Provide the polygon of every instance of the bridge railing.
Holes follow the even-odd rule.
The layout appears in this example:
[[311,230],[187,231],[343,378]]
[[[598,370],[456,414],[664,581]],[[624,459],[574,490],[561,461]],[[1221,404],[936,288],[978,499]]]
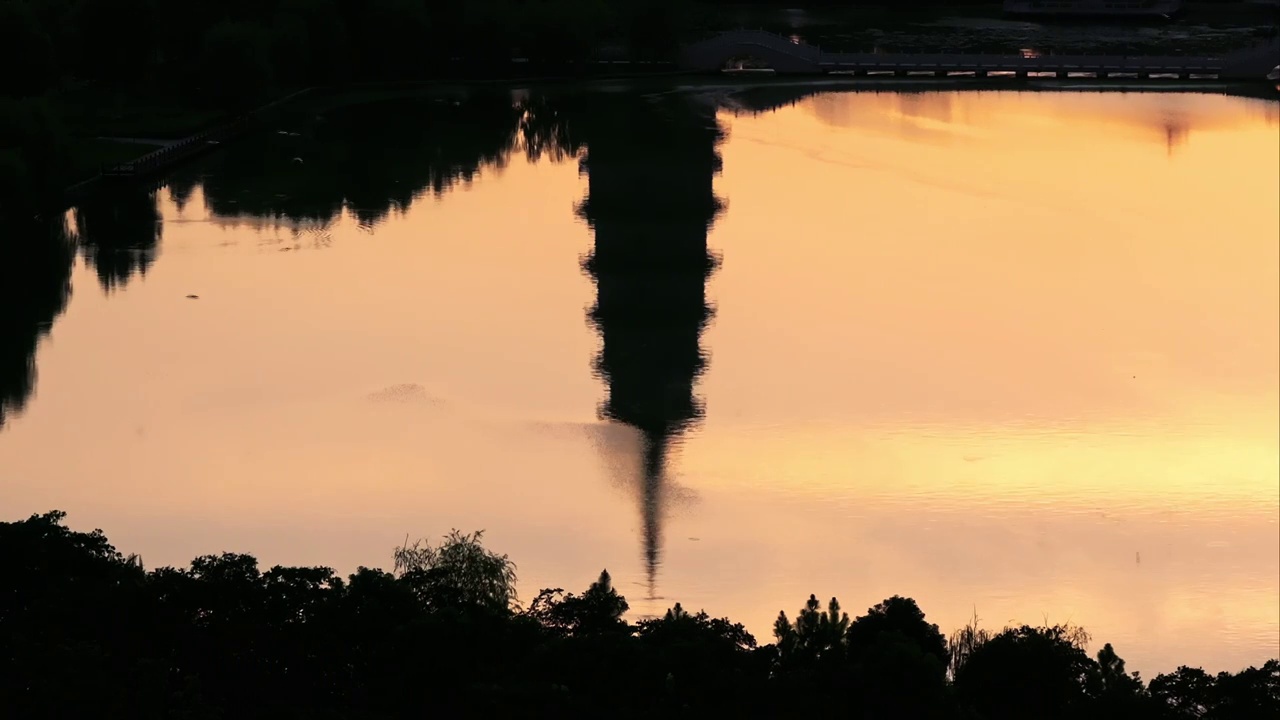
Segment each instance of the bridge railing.
[[1115,54],[1103,53],[1086,55],[1076,52],[1062,52],[1049,49],[1032,56],[1009,53],[975,52],[964,50],[925,53],[903,52],[823,50],[822,45],[795,39],[791,36],[760,28],[739,27],[734,29],[711,33],[690,45],[709,44],[717,42],[727,44],[749,41],[752,37],[777,41],[779,46],[775,49],[782,50],[781,44],[786,43],[801,49],[796,55],[816,54],[822,57],[838,55],[867,55],[878,54],[889,55],[987,57],[1004,59],[1021,58],[1032,64],[1036,58],[1093,58],[1147,60],[1159,63],[1169,63],[1181,60],[1217,60],[1253,52],[1265,52],[1265,48],[1276,40],[1265,40],[1245,50],[1214,57],[1186,55],[1156,55],[1148,53],[1131,54],[1127,53]]

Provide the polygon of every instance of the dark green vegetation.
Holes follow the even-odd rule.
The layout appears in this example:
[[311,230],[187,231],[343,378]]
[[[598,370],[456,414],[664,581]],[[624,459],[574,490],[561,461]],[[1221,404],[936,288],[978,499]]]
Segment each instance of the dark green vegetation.
[[783,34],[796,34],[808,42],[833,51],[868,52],[944,52],[1017,54],[1026,49],[1046,54],[1215,55],[1248,47],[1276,34],[1277,15],[1273,8],[1245,3],[1191,3],[1176,17],[1168,21],[1064,18],[1031,20],[1004,18],[1000,5],[938,2],[894,4],[806,3],[804,10],[789,10],[784,7],[757,5],[721,9],[721,25],[757,27]]
[[123,557],[100,531],[75,533],[56,512],[0,525],[0,702],[14,718],[97,717],[200,718],[243,717],[370,718],[531,716],[704,717],[710,714],[744,717],[1265,719],[1280,714],[1280,661],[1217,676],[1186,666],[1144,684],[1106,644],[1093,658],[1083,649],[1088,635],[1073,627],[1014,627],[990,634],[970,625],[947,640],[910,598],[891,597],[852,619],[833,598],[824,609],[813,595],[794,617],[780,612],[773,644],[761,645],[739,624],[674,606],[662,617],[632,624],[623,617],[629,606],[604,573],[580,595],[548,588],[522,606],[516,596],[514,563],[482,547],[480,534],[450,534],[438,545],[421,544],[396,550],[394,573],[362,567],[346,578],[324,567],[273,567],[263,572],[254,556],[230,553],[195,558],[188,567],[145,570],[138,556]]
[[71,293],[70,277],[77,250],[61,223],[37,222],[17,220],[10,224],[0,236],[0,430],[9,415],[21,412],[33,391],[35,382],[35,350],[40,339],[47,334],[55,318],[63,312]]
[[672,61],[681,42],[718,29],[749,25],[792,34],[832,49],[984,51],[1017,52],[1027,46],[1048,52],[1088,47],[1115,52],[1188,52],[1201,46],[1236,48],[1258,29],[1256,16],[1235,26],[1185,25],[1157,35],[1092,25],[1055,30],[1034,24],[1000,24],[1000,4],[927,0],[846,4],[815,2],[811,11],[786,10],[787,3],[661,0],[296,0],[163,2],[159,0],[0,0],[0,113],[0,215],[29,214],[34,205],[52,202],[67,185],[94,175],[102,167],[147,153],[155,144],[123,143],[103,138],[171,140],[188,136],[269,100],[306,87],[433,80],[585,75],[603,71],[594,59]]
[[639,59],[670,59],[696,13],[688,4],[667,0],[632,0],[623,4],[595,0],[473,0],[464,3],[441,0],[270,0],[263,2],[124,0],[0,0],[0,131],[0,214],[24,214],[68,185],[95,173],[100,165],[147,152],[154,147],[138,143],[135,153],[99,138],[173,139],[184,137],[279,95],[304,87],[456,77],[503,77],[515,74],[585,72],[584,61],[602,53]]
[[5,66],[23,66],[27,72],[6,74],[0,92],[22,98],[89,87],[94,94],[79,95],[76,100],[110,101],[113,95],[146,97],[156,108],[172,100],[223,109],[260,101],[284,89],[358,81],[414,80],[433,77],[443,68],[508,66],[513,55],[536,61],[584,60],[605,45],[622,45],[635,57],[667,56],[694,15],[687,5],[669,0],[631,0],[622,4],[595,0],[477,0],[465,3],[425,0],[272,0],[261,2],[198,0],[176,4],[157,0],[3,0],[0,11]]

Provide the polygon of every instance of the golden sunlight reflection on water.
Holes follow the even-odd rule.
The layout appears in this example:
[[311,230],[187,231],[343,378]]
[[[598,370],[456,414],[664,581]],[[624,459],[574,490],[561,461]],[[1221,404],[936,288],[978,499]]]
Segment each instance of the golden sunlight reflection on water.
[[[633,428],[596,419],[604,388],[590,368],[601,341],[584,316],[596,289],[578,265],[593,235],[572,209],[587,187],[574,162],[511,163],[437,199],[427,195],[370,232],[350,218],[294,234],[286,222],[211,217],[198,190],[181,211],[166,197],[161,255],[144,279],[108,295],[78,266],[70,305],[38,352],[39,388],[26,413],[0,432],[1,504],[10,518],[61,507],[76,528],[97,527],[153,567],[223,550],[254,552],[268,564],[384,565],[403,536],[485,527],[489,543],[518,561],[524,598],[546,585],[582,589],[606,566],[638,615],[657,613],[676,601],[735,618],[765,638],[778,609],[795,612],[809,592],[837,596],[853,614],[892,594],[912,595],[946,632],[976,613],[987,622],[1080,622],[1147,676],[1184,663],[1231,670],[1274,656],[1280,640],[1280,281],[1280,144],[1274,103],[1210,95],[826,92],[771,113],[719,115],[728,132],[715,189],[729,204],[708,237],[724,260],[706,285],[717,314],[700,338],[709,363],[696,388],[707,415],[676,440],[664,486],[646,495],[640,468],[644,441]],[[660,519],[660,562],[651,594],[639,546],[646,502]]]

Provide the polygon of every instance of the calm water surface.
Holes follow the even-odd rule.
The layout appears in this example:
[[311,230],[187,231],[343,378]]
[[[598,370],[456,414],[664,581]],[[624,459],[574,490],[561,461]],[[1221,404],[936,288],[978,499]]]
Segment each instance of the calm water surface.
[[1280,642],[1280,178],[1280,113],[1275,102],[1212,95],[1006,92],[875,93],[774,86],[750,90],[704,87],[435,99],[294,118],[282,133],[229,147],[150,197],[119,197],[82,208],[71,219],[81,250],[43,258],[27,278],[40,302],[7,317],[0,439],[0,505],[6,520],[61,507],[75,528],[97,527],[153,567],[225,550],[256,553],[264,564],[384,565],[403,538],[477,528],[518,562],[524,598],[545,585],[581,589],[606,567],[641,617],[679,602],[742,621],[764,639],[779,608],[793,613],[810,592],[837,597],[854,613],[892,594],[912,595],[946,632],[977,613],[985,624],[1080,622],[1147,675],[1185,663],[1232,670],[1276,656]]

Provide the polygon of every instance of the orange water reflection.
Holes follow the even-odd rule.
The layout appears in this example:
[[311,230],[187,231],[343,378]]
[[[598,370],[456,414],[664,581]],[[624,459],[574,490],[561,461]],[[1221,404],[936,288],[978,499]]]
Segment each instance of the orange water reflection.
[[[794,610],[808,593],[835,594],[855,610],[893,593],[910,594],[947,630],[976,612],[989,623],[1071,620],[1085,625],[1147,675],[1185,662],[1219,670],[1262,661],[1280,644],[1280,255],[1280,148],[1274,104],[1209,95],[824,93],[772,114],[720,118],[729,130],[715,192],[731,203],[710,234],[725,261],[707,286],[718,315],[701,340],[711,359],[699,386],[707,414],[673,460],[658,599],[644,599],[632,431],[596,420],[602,389],[588,367],[600,341],[582,316],[595,291],[577,263],[593,242],[572,208],[586,186],[573,163],[513,163],[439,199],[427,196],[369,233],[349,217],[320,232],[208,217],[197,192],[182,211],[166,200],[163,252],[144,280],[106,297],[78,267],[73,300],[39,353],[40,388],[24,416],[0,433],[1,505],[10,516],[63,507],[77,526],[97,526],[153,567],[220,550],[254,551],[267,563],[381,564],[405,534],[487,527],[489,541],[518,560],[526,598],[541,585],[583,587],[606,566],[642,614],[679,602],[736,618],[764,636],[779,608]],[[1165,142],[1170,121],[1186,129],[1174,154]],[[402,383],[420,387],[401,396],[376,393]]]

